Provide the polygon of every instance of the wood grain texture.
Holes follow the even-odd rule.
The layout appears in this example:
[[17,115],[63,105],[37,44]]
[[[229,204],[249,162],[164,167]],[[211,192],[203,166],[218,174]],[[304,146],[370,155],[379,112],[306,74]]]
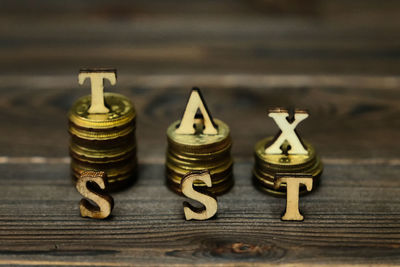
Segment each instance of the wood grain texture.
[[[359,0],[295,0],[273,1],[266,0],[178,1],[174,0],[96,1],[87,0],[55,1],[0,1],[0,265],[57,265],[102,266],[218,264],[242,266],[247,265],[335,266],[341,264],[400,264],[400,142],[400,78],[399,74],[400,48],[399,1]],[[76,98],[89,93],[89,88],[78,88],[77,74],[80,67],[114,67],[118,69],[118,80],[115,89],[106,84],[106,90],[124,94],[134,102],[138,113],[137,130],[140,175],[136,184],[128,190],[114,194],[115,204],[112,217],[102,222],[79,217],[79,194],[74,188],[69,175],[67,112]],[[235,185],[229,193],[218,198],[218,217],[207,221],[185,221],[182,209],[183,198],[169,191],[164,184],[165,132],[169,124],[182,116],[189,91],[194,85],[201,88],[213,116],[224,121],[232,128]],[[307,219],[303,222],[282,222],[280,218],[285,207],[285,200],[272,197],[256,190],[251,183],[253,145],[263,137],[276,134],[278,129],[266,112],[277,106],[309,109],[310,117],[298,126],[301,136],[312,143],[324,160],[325,170],[318,190],[300,199],[300,209]]]
[[164,184],[164,168],[160,165],[144,164],[140,165],[140,177],[135,186],[126,191],[114,195],[115,205],[112,219],[104,221],[95,221],[79,217],[79,201],[81,197],[70,183],[67,164],[0,165],[0,265],[12,260],[28,261],[27,263],[39,262],[43,265],[59,262],[71,265],[80,263],[125,264],[187,264],[191,263],[206,264],[216,263],[235,264],[254,263],[271,264],[286,263],[309,264],[370,263],[391,264],[400,262],[400,203],[397,199],[400,192],[397,179],[400,167],[385,164],[369,165],[353,165],[327,164],[320,187],[314,193],[301,198],[300,209],[307,219],[303,222],[281,222],[280,217],[285,207],[285,199],[275,198],[258,191],[252,186],[250,176],[252,163],[246,162],[235,164],[236,185],[229,193],[219,198],[219,211],[216,219],[202,222],[185,221],[182,209],[183,198],[169,191]]
[[[86,90],[74,87],[75,77],[66,77],[54,77],[43,86],[23,87],[17,79],[13,90],[3,85],[0,116],[3,123],[1,127],[0,190],[0,264],[34,265],[75,265],[184,264],[236,264],[267,263],[304,264],[383,263],[392,264],[400,262],[400,204],[396,200],[400,190],[398,178],[400,162],[398,144],[390,138],[399,134],[399,92],[396,87],[383,89],[348,87],[343,86],[299,87],[287,85],[274,87],[210,86],[203,91],[214,116],[224,119],[231,127],[234,142],[235,170],[236,184],[231,192],[219,198],[219,211],[216,219],[205,222],[185,222],[181,206],[184,199],[169,191],[164,183],[165,128],[182,113],[190,89],[177,86],[160,87],[132,85],[133,81],[125,81],[117,91],[128,96],[134,101],[138,111],[138,129],[140,172],[138,183],[128,190],[114,195],[115,205],[112,219],[102,222],[79,218],[79,196],[70,181],[67,153],[66,113],[74,100]],[[252,150],[255,142],[266,135],[274,135],[278,129],[267,115],[268,107],[294,105],[309,108],[311,117],[298,127],[303,137],[311,141],[325,161],[325,171],[317,191],[301,199],[300,208],[306,219],[303,223],[281,222],[280,217],[285,207],[285,199],[277,199],[257,191],[251,184]],[[60,85],[63,80],[72,87]],[[250,130],[244,131],[241,122]]]
[[[67,155],[66,113],[73,101],[86,90],[74,88],[75,76],[54,78],[54,85],[22,87],[16,79],[14,88],[2,87],[1,118],[0,211],[0,264],[35,265],[72,265],[187,264],[278,264],[302,264],[383,263],[392,264],[400,262],[400,203],[396,200],[399,193],[399,145],[390,138],[399,134],[399,92],[395,87],[391,89],[355,88],[341,86],[307,87],[286,86],[253,88],[225,86],[208,87],[203,91],[214,116],[224,119],[231,127],[234,143],[236,185],[231,192],[219,198],[219,210],[217,219],[205,222],[185,222],[181,206],[184,199],[169,191],[164,183],[165,128],[182,114],[189,90],[182,87],[127,86],[117,90],[134,100],[138,113],[138,129],[140,172],[139,181],[130,190],[113,195],[116,203],[112,218],[101,223],[79,218],[79,196],[70,181],[68,161],[64,160]],[[277,105],[289,106],[295,104],[310,109],[311,117],[298,127],[303,137],[312,142],[327,164],[317,191],[301,199],[300,208],[307,220],[302,223],[281,222],[280,217],[286,202],[258,192],[251,184],[252,150],[255,142],[266,135],[276,134],[277,126],[267,117],[267,108]],[[59,86],[63,79],[72,87]],[[249,130],[243,131],[243,122]]]
[[[233,154],[236,158],[247,159],[252,157],[254,144],[263,137],[275,135],[279,130],[275,123],[268,116],[268,109],[279,106],[286,107],[304,108],[309,110],[311,116],[297,127],[303,139],[311,141],[321,156],[328,158],[400,158],[400,143],[392,141],[400,138],[399,100],[400,94],[399,87],[385,89],[377,88],[353,88],[350,84],[317,86],[313,85],[299,86],[289,84],[277,86],[264,86],[262,82],[256,88],[243,86],[208,85],[201,88],[210,110],[215,118],[221,119],[230,126],[233,140]],[[63,157],[67,156],[68,137],[67,130],[67,113],[73,102],[81,96],[89,93],[89,88],[79,88],[75,76],[59,77],[55,76],[40,88],[29,88],[24,82],[14,78],[15,84],[11,89],[9,84],[0,87],[2,94],[0,102],[0,139],[1,155],[15,157]],[[182,116],[191,87],[178,86],[179,80],[168,86],[150,86],[145,83],[137,84],[128,77],[120,78],[126,81],[113,88],[107,87],[106,90],[124,94],[133,101],[138,113],[137,127],[139,160],[155,160],[162,163],[165,156],[167,127]]]
[[[96,66],[114,67],[125,73],[306,73],[385,74],[399,75],[399,46],[400,42],[398,16],[400,5],[398,1],[360,0],[350,1],[308,0],[265,1],[261,0],[241,1],[237,0],[186,2],[173,0],[148,2],[143,0],[128,2],[123,0],[109,1],[71,1],[64,3],[44,0],[33,3],[26,1],[1,1],[0,54],[0,72],[5,73],[32,73],[65,74],[75,72],[78,68]],[[273,8],[283,2],[288,8]]]

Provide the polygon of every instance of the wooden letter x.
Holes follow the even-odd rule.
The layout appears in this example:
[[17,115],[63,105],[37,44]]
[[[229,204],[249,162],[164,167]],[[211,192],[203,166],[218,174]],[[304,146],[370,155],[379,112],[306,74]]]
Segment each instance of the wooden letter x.
[[217,201],[215,197],[211,194],[205,191],[203,192],[199,192],[193,189],[193,183],[197,180],[204,182],[210,188],[212,185],[211,177],[208,171],[202,171],[200,172],[192,172],[188,174],[182,179],[181,184],[181,189],[183,194],[187,197],[195,200],[203,204],[205,206],[201,208],[196,208],[191,205],[185,201],[183,204],[184,208],[184,212],[186,220],[192,220],[190,219],[201,220],[206,220],[212,217],[216,214],[217,210]]
[[311,191],[313,184],[313,180],[312,175],[306,174],[276,174],[274,181],[274,186],[277,190],[281,185],[281,183],[286,183],[287,193],[286,192],[287,197],[286,208],[285,214],[280,218],[283,220],[301,221],[305,218],[300,214],[299,209],[299,192],[300,184],[305,184],[307,191]]
[[203,134],[214,135],[218,133],[218,132],[212,119],[212,117],[207,107],[199,89],[197,88],[193,88],[188,102],[183,116],[180,124],[176,131],[177,134],[195,134],[195,130],[194,125],[196,113],[199,108],[201,113],[202,114],[204,127]]
[[108,113],[109,109],[104,105],[104,78],[110,81],[111,85],[116,85],[116,71],[113,69],[85,69],[80,71],[78,78],[79,83],[81,86],[88,77],[91,82],[91,105],[88,111],[88,113],[92,114],[97,113]]
[[[106,189],[107,182],[105,172],[88,171],[84,171],[81,175],[76,184],[76,188],[81,195],[85,197],[80,202],[80,212],[82,217],[87,217],[99,219],[103,219],[108,217],[110,215],[113,208],[114,202],[112,197],[104,193],[103,190]],[[98,188],[93,187],[91,188],[89,187],[89,183],[97,184]],[[87,199],[89,199],[97,205],[97,206],[90,203]]]
[[298,124],[309,116],[305,111],[295,111],[294,120],[291,124],[288,120],[289,113],[285,110],[278,109],[270,112],[269,117],[273,118],[276,123],[279,127],[281,131],[280,135],[275,140],[270,146],[265,149],[265,154],[282,154],[281,145],[287,140],[291,147],[287,154],[302,154],[307,155],[308,153],[304,147],[295,131],[295,129]]

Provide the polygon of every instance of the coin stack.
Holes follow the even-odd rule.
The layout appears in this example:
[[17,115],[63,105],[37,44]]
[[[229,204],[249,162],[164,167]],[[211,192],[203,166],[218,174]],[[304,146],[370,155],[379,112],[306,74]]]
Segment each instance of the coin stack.
[[135,180],[137,165],[135,128],[136,114],[132,103],[125,97],[119,94],[111,93],[104,93],[104,101],[109,110],[109,113],[99,114],[90,114],[88,111],[91,104],[91,96],[86,96],[82,97],[74,104],[69,113],[69,132],[71,137],[69,150],[71,157],[71,167],[74,180],[79,179],[80,175],[83,171],[103,171],[107,174],[109,185],[109,191],[122,189],[131,184]]
[[[229,128],[225,123],[217,119],[213,120],[218,129],[218,133],[214,135],[207,135],[202,133],[203,126],[201,122],[195,124],[196,134],[177,134],[176,131],[181,121],[177,121],[170,125],[167,131],[168,148],[167,152],[166,167],[167,185],[174,191],[181,194],[180,184],[183,177],[190,171],[196,171],[209,170],[212,181],[212,187],[206,189],[217,195],[220,195],[228,191],[233,185],[233,177],[232,173],[233,165],[233,161],[230,152],[232,144]],[[195,186],[206,187],[205,183],[199,182],[194,182]]]
[[[283,183],[279,189],[274,189],[274,178],[277,173],[292,174],[312,174],[313,178],[313,190],[318,186],[319,180],[323,170],[323,166],[312,145],[304,140],[302,141],[308,153],[303,155],[301,154],[287,154],[289,146],[286,140],[282,146],[283,154],[266,154],[265,150],[273,141],[275,137],[268,137],[258,142],[255,146],[255,165],[253,171],[253,180],[256,187],[273,195],[278,196],[286,196],[286,184]],[[306,193],[307,191],[304,185],[301,185],[300,190],[300,194]]]

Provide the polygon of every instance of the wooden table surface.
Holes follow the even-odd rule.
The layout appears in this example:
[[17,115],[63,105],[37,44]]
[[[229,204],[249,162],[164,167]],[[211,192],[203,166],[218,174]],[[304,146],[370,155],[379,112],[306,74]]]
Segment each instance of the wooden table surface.
[[[273,1],[204,1],[200,3],[173,1],[137,1],[130,3],[123,1],[69,1],[65,4],[48,0],[35,5],[27,1],[0,1],[0,142],[0,265],[76,265],[80,266],[171,265],[271,265],[284,264],[294,266],[352,264],[400,265],[400,25],[398,17],[400,5],[397,1],[360,0],[354,1],[304,1],[288,0],[279,5]],[[124,94],[134,102],[138,113],[139,178],[135,185],[124,191],[113,194],[115,205],[112,218],[101,221],[80,218],[78,204],[81,197],[72,185],[69,170],[67,123],[66,114],[74,101],[90,91],[87,86],[79,87],[77,83],[78,69],[84,66],[111,66],[119,69],[117,87],[107,90]],[[169,191],[165,185],[164,166],[166,143],[165,128],[181,115],[190,89],[194,84],[201,88],[213,115],[230,125],[233,140],[235,186],[229,193],[220,197],[217,218],[207,221],[184,221],[182,205],[184,198]],[[300,207],[305,217],[305,222],[284,222],[279,219],[285,207],[285,200],[267,195],[255,189],[251,182],[254,144],[263,137],[276,134],[277,126],[267,115],[267,109],[276,106],[307,108],[312,115],[298,126],[299,134],[315,146],[325,165],[320,187],[313,193],[301,198]]]

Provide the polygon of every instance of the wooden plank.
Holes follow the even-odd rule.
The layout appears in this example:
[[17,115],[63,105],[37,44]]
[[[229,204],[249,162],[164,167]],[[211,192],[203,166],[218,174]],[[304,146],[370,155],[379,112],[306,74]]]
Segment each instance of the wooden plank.
[[41,15],[50,17],[64,15],[85,15],[89,14],[109,18],[118,16],[119,19],[125,19],[131,17],[154,15],[178,15],[191,14],[191,15],[220,13],[225,14],[235,14],[239,15],[256,13],[279,14],[308,14],[317,7],[317,1],[313,0],[288,0],[283,2],[275,1],[261,1],[255,0],[243,2],[236,0],[223,0],[219,1],[205,0],[200,3],[192,1],[180,1],[174,0],[154,1],[150,2],[142,0],[127,1],[121,0],[117,0],[112,2],[106,1],[99,1],[93,2],[89,0],[84,0],[80,1],[72,0],[67,3],[57,2],[46,0],[41,0],[33,4],[29,1],[21,0],[19,4],[6,1],[1,1],[3,9],[0,12],[6,15],[23,15],[32,16],[32,11]]
[[332,264],[394,264],[400,262],[400,202],[396,200],[400,189],[396,184],[400,165],[376,164],[327,164],[320,187],[313,193],[302,198],[299,204],[306,219],[303,223],[281,222],[280,216],[285,206],[285,200],[272,197],[256,190],[251,184],[250,173],[252,165],[249,161],[235,164],[236,185],[233,190],[219,198],[219,211],[216,219],[202,222],[184,221],[182,205],[183,198],[169,191],[164,184],[164,169],[162,165],[142,164],[138,182],[130,189],[113,195],[116,203],[111,220],[97,221],[80,218],[78,209],[79,195],[71,184],[67,164],[0,164],[0,264],[15,263],[31,265],[53,265],[57,263],[62,265],[93,264],[106,265],[125,264],[217,264]]
[[157,1],[149,4],[145,1],[130,3],[123,1],[101,1],[94,5],[92,1],[73,2],[77,5],[45,1],[33,4],[28,1],[16,2],[2,1],[0,36],[0,72],[5,73],[70,73],[82,66],[110,65],[128,73],[297,73],[398,74],[400,39],[398,17],[400,5],[397,1],[380,1],[376,0],[360,1],[302,1],[297,12],[291,12],[291,6],[297,7],[298,0],[286,0],[283,5],[288,5],[287,12],[268,7],[282,1],[238,1],[226,0],[222,2],[206,1],[201,3],[169,1]]
[[[265,86],[261,83],[250,88],[243,85],[236,86],[227,80],[228,86],[224,85],[225,77],[221,76],[219,80],[214,78],[215,85],[204,83],[202,89],[213,116],[222,119],[230,126],[234,143],[233,152],[236,159],[252,159],[253,145],[263,137],[277,134],[278,129],[274,122],[267,115],[267,109],[276,106],[303,108],[309,109],[311,116],[298,127],[302,137],[312,142],[322,156],[328,158],[399,158],[400,143],[392,141],[399,138],[400,126],[398,101],[400,97],[397,82],[383,90],[379,88],[347,88],[346,84],[336,85],[333,78],[332,86],[325,84],[321,87],[312,83],[313,79],[310,75],[311,84],[303,86],[297,86],[289,81],[285,86],[283,77],[280,85]],[[1,123],[0,128],[0,156],[13,157],[67,157],[68,138],[67,129],[67,112],[77,98],[89,92],[89,88],[78,88],[75,76],[45,79],[31,89],[27,87],[30,81],[35,82],[35,78],[23,79],[19,83],[16,78],[10,80],[0,88],[2,94],[0,119]],[[189,78],[185,80],[172,80],[165,86],[155,78],[149,83],[137,84],[134,78],[122,76],[123,83],[110,90],[123,94],[132,99],[137,109],[138,119],[137,131],[139,148],[139,159],[145,161],[150,159],[163,162],[166,146],[165,130],[174,121],[180,119],[190,90],[189,84],[194,85]],[[374,84],[373,79],[367,79],[366,83]],[[377,85],[385,79],[378,79]],[[161,78],[168,81],[168,77]]]
[[[268,74],[273,73],[303,73],[392,74],[398,74],[399,54],[398,47],[399,39],[395,37],[399,29],[390,32],[378,31],[376,39],[383,40],[378,42],[365,36],[369,31],[358,32],[359,36],[353,32],[339,34],[328,29],[323,29],[314,34],[305,32],[288,33],[278,28],[271,31],[252,31],[254,24],[268,24],[270,21],[254,21],[244,31],[253,34],[236,33],[236,28],[243,24],[243,21],[233,25],[234,30],[227,33],[224,25],[220,25],[220,29],[208,34],[206,29],[198,31],[194,36],[182,34],[184,30],[191,32],[194,26],[203,22],[196,22],[191,23],[184,20],[175,23],[189,25],[187,29],[165,29],[160,32],[149,33],[146,28],[146,36],[130,31],[109,35],[102,32],[92,32],[90,41],[80,37],[76,29],[60,29],[56,27],[49,32],[55,32],[52,37],[39,37],[39,41],[26,39],[23,32],[19,33],[22,37],[13,38],[6,34],[2,34],[1,43],[5,44],[0,51],[0,58],[3,63],[0,67],[1,73],[70,73],[82,66],[112,66],[126,73],[250,73]],[[157,29],[170,23],[163,21],[151,27]],[[169,34],[171,41],[162,36],[168,31],[175,31],[177,34]],[[134,40],[121,41],[126,36],[135,36]],[[34,31],[44,27],[38,24],[36,29],[28,29],[25,31]],[[66,33],[57,40],[57,32]],[[282,31],[282,36],[274,36],[278,31]],[[73,36],[73,39],[65,40],[65,36]],[[105,25],[99,24],[98,28],[104,29]],[[87,29],[81,36],[88,36]],[[329,38],[333,35],[337,35],[334,40]],[[113,27],[109,27],[108,31],[113,31]],[[214,23],[208,27],[216,27]],[[106,39],[113,40],[111,43]]]
[[[398,1],[359,0],[353,1],[337,0],[239,1],[233,0],[192,2],[168,1],[76,1],[65,3],[43,0],[34,3],[23,1],[0,1],[0,74],[0,174],[0,265],[94,265],[101,266],[218,264],[233,265],[271,265],[284,264],[294,266],[354,264],[400,264],[400,210],[398,178],[400,171],[400,143],[392,141],[400,139],[399,100],[400,78],[398,74],[400,41],[398,17],[400,6]],[[118,85],[112,91],[121,93],[133,100],[137,108],[140,175],[136,184],[124,192],[114,193],[116,207],[110,220],[96,221],[80,218],[78,208],[80,197],[72,185],[69,172],[67,121],[66,113],[75,100],[90,90],[77,87],[77,70],[83,66],[106,66],[119,69]],[[200,85],[213,115],[229,124],[232,132],[236,184],[232,191],[219,198],[219,211],[216,219],[202,222],[188,222],[183,219],[182,198],[169,191],[164,184],[165,131],[168,125],[181,116],[190,87]],[[308,108],[312,116],[298,126],[302,137],[312,142],[323,159],[326,168],[318,191],[301,198],[300,206],[306,219],[303,223],[281,222],[280,217],[286,202],[257,191],[251,183],[252,155],[254,142],[268,135],[273,135],[279,130],[267,114],[267,108],[276,106]]]

